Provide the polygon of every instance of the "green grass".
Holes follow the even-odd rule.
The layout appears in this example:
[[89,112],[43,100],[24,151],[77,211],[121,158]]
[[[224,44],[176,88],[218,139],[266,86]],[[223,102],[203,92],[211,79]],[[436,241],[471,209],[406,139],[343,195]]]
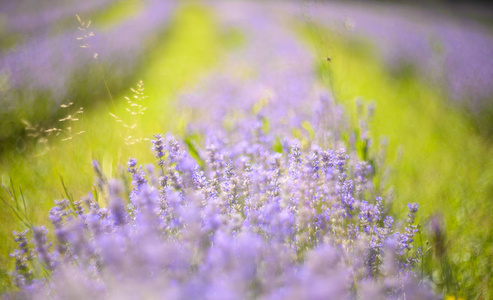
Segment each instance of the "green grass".
[[[391,168],[387,188],[393,187],[392,211],[395,215],[405,216],[406,203],[418,202],[420,206],[419,215],[424,230],[428,217],[438,214],[444,217],[447,234],[447,253],[440,260],[432,255],[432,248],[426,253],[423,266],[428,275],[446,295],[456,294],[470,298],[491,297],[493,281],[490,274],[492,265],[492,238],[493,220],[489,214],[492,210],[493,164],[491,160],[493,150],[491,142],[480,136],[464,113],[452,107],[449,100],[435,88],[426,84],[425,80],[411,71],[396,75],[386,69],[371,46],[361,41],[348,40],[345,36],[303,24],[302,37],[311,43],[318,59],[315,63],[323,82],[331,86],[338,102],[344,106],[352,122],[356,122],[355,99],[359,97],[366,102],[373,102],[376,106],[374,117],[370,125],[371,134],[373,138],[373,154],[379,151],[379,138],[386,136],[389,140],[386,163]],[[324,55],[330,55],[331,62],[326,61]],[[451,269],[452,278],[446,276]]]
[[[177,125],[184,123],[172,108],[172,100],[176,93],[185,86],[193,83],[203,71],[215,63],[228,39],[221,34],[213,17],[207,10],[197,5],[187,5],[177,11],[169,30],[163,35],[155,38],[160,42],[149,52],[139,77],[144,81],[147,98],[143,104],[147,107],[144,115],[135,120],[138,125],[133,132],[129,132],[113,119],[108,113],[116,114],[123,119],[127,118],[125,95],[115,96],[114,105],[109,98],[102,99],[88,109],[74,125],[74,132],[85,130],[84,134],[76,136],[73,140],[62,142],[60,137],[50,138],[48,152],[44,146],[35,146],[27,152],[19,153],[14,150],[6,152],[0,160],[2,165],[1,180],[3,185],[8,185],[11,177],[16,187],[21,186],[27,202],[28,215],[35,224],[47,224],[48,211],[53,205],[53,200],[65,198],[59,176],[62,176],[71,194],[77,199],[91,191],[94,174],[91,167],[91,159],[98,159],[106,176],[117,176],[119,171],[118,167],[126,162],[130,156],[137,158],[140,162],[150,162],[154,160],[148,141],[126,146],[123,139],[130,134],[136,138],[151,138],[152,134],[178,130]],[[13,249],[12,231],[24,229],[20,222],[9,210],[8,206],[2,205],[0,212],[2,227],[0,231],[0,267],[1,290],[5,290],[8,286],[6,272],[11,267],[8,255]],[[129,89],[126,96],[132,96]],[[6,198],[5,192],[2,196]]]

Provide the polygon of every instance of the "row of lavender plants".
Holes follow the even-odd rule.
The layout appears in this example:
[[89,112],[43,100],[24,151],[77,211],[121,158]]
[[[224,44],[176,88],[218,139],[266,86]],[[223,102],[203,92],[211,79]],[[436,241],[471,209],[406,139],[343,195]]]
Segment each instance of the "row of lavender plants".
[[303,1],[304,12],[316,22],[343,34],[345,38],[350,37],[362,38],[368,40],[379,49],[383,58],[391,69],[398,69],[404,66],[412,65],[419,72],[420,76],[425,76],[437,85],[443,87],[449,96],[455,103],[465,107],[476,115],[491,107],[490,101],[493,95],[493,38],[489,30],[476,22],[434,10],[428,10],[400,5],[369,4],[362,6],[351,5],[340,3],[327,3]]
[[0,42],[0,47],[4,50],[17,47],[21,47],[23,43],[35,36],[49,36],[50,32],[55,31],[56,27],[64,21],[73,19],[76,14],[86,15],[95,13],[105,9],[116,1],[110,0],[97,1],[93,0],[89,1],[72,1],[55,2],[53,1],[36,1],[36,5],[29,1],[14,1],[4,2],[0,4],[0,9],[2,13],[2,33],[6,38]]
[[156,135],[152,143],[157,160],[155,165],[140,166],[135,159],[128,160],[128,171],[133,179],[130,187],[120,180],[105,178],[96,160],[93,167],[98,175],[94,191],[79,201],[60,200],[49,213],[55,239],[49,242],[46,227],[37,227],[15,234],[19,248],[12,253],[16,268],[12,277],[19,290],[9,296],[33,299],[56,298],[87,298],[132,299],[144,297],[171,299],[243,299],[247,298],[284,299],[435,299],[431,290],[413,271],[420,258],[421,250],[414,241],[418,230],[415,221],[418,205],[409,203],[408,219],[396,221],[386,213],[385,200],[376,196],[372,181],[373,174],[371,166],[343,148],[326,150],[314,143],[301,147],[299,141],[288,137],[282,138],[281,149],[274,148],[276,137],[263,133],[261,122],[254,118],[241,123],[244,134],[234,133],[229,140],[223,137],[228,134],[214,131],[205,136],[204,147],[192,147],[192,151],[171,136]]
[[[20,134],[24,126],[21,119],[25,119],[31,123],[37,123],[59,113],[59,105],[68,99],[75,100],[86,106],[94,103],[96,98],[104,98],[106,91],[103,83],[103,79],[112,93],[126,87],[140,66],[145,60],[145,54],[148,49],[166,29],[176,5],[175,1],[163,1],[145,0],[140,11],[115,26],[105,29],[92,24],[81,15],[80,24],[75,15],[71,16],[73,27],[57,36],[51,36],[48,32],[38,34],[6,52],[0,59],[0,91],[2,108],[0,126],[5,129],[0,133],[0,139],[4,139]],[[46,18],[51,18],[52,10],[46,9]],[[99,8],[105,10],[105,6]],[[39,19],[44,20],[44,16]]]

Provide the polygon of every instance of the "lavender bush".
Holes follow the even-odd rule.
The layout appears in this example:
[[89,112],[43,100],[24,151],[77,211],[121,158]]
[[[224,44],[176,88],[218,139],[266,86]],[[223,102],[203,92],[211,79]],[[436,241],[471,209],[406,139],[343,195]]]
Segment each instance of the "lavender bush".
[[[372,170],[366,162],[357,160],[344,149],[323,149],[312,143],[304,148],[290,138],[283,139],[281,152],[273,151],[273,137],[250,125],[250,135],[228,140],[211,133],[205,137],[205,147],[195,148],[194,154],[171,136],[156,135],[152,142],[157,165],[142,166],[134,159],[129,159],[128,168],[132,181],[128,194],[120,180],[105,178],[100,171],[95,191],[78,202],[59,200],[49,213],[55,240],[49,243],[45,227],[32,227],[32,244],[26,232],[15,234],[20,248],[11,254],[17,265],[13,275],[19,290],[12,297],[40,298],[88,298],[131,299],[145,297],[172,299],[241,299],[250,298],[273,299],[404,299],[435,299],[431,290],[412,270],[419,260],[421,248],[415,245],[417,204],[409,204],[409,219],[398,223],[385,213],[385,200],[375,196],[372,180]],[[97,172],[100,166],[95,161],[94,166]]]

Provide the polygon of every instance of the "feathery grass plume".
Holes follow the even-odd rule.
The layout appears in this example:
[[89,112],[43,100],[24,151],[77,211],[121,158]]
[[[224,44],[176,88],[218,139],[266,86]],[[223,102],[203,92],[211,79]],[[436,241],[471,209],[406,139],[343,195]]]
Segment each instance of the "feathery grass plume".
[[[80,47],[83,48],[91,48],[90,40],[94,37],[94,32],[89,29],[91,24],[91,21],[83,21],[77,13],[76,16],[80,26],[78,28],[82,35],[76,38],[76,39],[80,41]],[[94,52],[93,57],[96,61],[98,57],[98,53]]]
[[37,139],[43,137],[46,133],[46,129],[42,127],[38,124],[32,125],[28,120],[22,119],[21,118],[21,122],[25,125],[25,129],[28,133],[27,132],[27,136]]
[[98,59],[99,55],[93,48],[89,42],[94,36],[94,32],[90,30],[91,21],[83,21],[76,13],[76,16],[80,26],[77,28],[82,32],[82,36],[76,37],[81,43],[80,48],[92,48],[93,53],[92,54],[93,59],[98,63],[99,71],[101,75],[106,91],[112,103],[113,107],[116,112],[116,106],[106,78],[103,68]]
[[83,107],[79,107],[76,111],[72,111],[71,108],[74,102],[68,101],[60,105],[60,109],[61,108],[66,111],[66,116],[58,120],[58,122],[62,122],[64,126],[50,128],[46,129],[42,126],[38,124],[31,124],[28,120],[22,119],[21,120],[25,127],[26,132],[28,137],[33,138],[37,144],[43,145],[44,151],[35,155],[40,155],[44,154],[50,150],[49,141],[49,136],[53,135],[58,136],[62,134],[64,137],[61,141],[66,141],[71,140],[77,136],[82,134],[86,131],[79,131],[75,132],[73,128],[75,122],[79,121],[79,116],[84,113]]
[[131,88],[133,95],[130,97],[124,97],[127,101],[127,105],[126,110],[129,113],[128,122],[124,121],[123,119],[112,113],[109,113],[116,121],[124,127],[127,133],[124,141],[126,145],[132,145],[143,141],[148,139],[142,138],[143,137],[138,138],[133,136],[137,125],[139,115],[143,115],[147,108],[142,103],[148,98],[145,94],[145,89],[144,84],[141,79],[137,84],[136,88]]
[[63,141],[72,140],[74,137],[84,133],[86,131],[82,131],[74,132],[73,127],[75,122],[79,121],[79,115],[83,114],[83,107],[79,107],[79,109],[72,113],[70,107],[75,103],[69,101],[59,106],[67,111],[67,115],[63,118],[57,120],[67,125],[60,127],[62,128],[54,127],[44,131],[49,134],[53,134],[58,137],[61,133],[66,137],[61,140]]
[[133,94],[132,98],[125,97],[126,101],[127,99],[128,107],[125,109],[133,116],[139,115],[143,115],[145,110],[148,109],[141,104],[147,97],[145,94],[145,90],[143,81],[141,80],[140,80],[137,85],[136,89],[130,88],[133,93]]
[[43,150],[43,151],[35,155],[42,155],[48,152],[50,148],[49,143],[48,137],[50,133],[46,133],[46,128],[38,124],[31,124],[28,120],[24,119],[21,119],[21,121],[24,125],[24,129],[27,133],[27,137],[33,139],[37,145],[38,145],[42,146]]

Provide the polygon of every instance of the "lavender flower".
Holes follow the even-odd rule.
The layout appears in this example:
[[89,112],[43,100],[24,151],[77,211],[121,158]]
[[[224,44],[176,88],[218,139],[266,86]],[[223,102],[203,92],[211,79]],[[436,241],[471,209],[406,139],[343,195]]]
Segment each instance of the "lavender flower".
[[40,260],[47,269],[52,270],[54,267],[52,260],[52,254],[49,253],[49,248],[51,247],[51,243],[47,243],[46,235],[49,231],[44,227],[34,227],[33,230],[34,239],[34,243],[36,246],[35,250]]
[[10,254],[10,257],[14,258],[15,262],[15,270],[12,275],[14,284],[21,288],[28,286],[32,283],[33,277],[33,272],[28,264],[33,260],[33,253],[32,253],[27,240],[26,235],[28,230],[18,233],[14,231],[15,241],[18,245],[18,249],[14,250],[14,252]]
[[165,154],[164,150],[165,150],[164,142],[164,138],[159,134],[153,136],[157,139],[150,142],[153,144],[152,150],[155,152],[155,155],[158,160],[158,165],[161,166],[165,163],[164,162],[163,158]]

